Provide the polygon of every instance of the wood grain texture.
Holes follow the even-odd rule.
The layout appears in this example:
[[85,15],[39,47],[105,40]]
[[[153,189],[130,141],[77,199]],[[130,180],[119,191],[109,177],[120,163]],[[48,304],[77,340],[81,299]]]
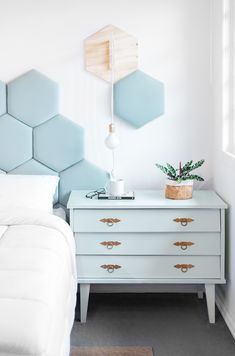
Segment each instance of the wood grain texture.
[[111,34],[113,34],[114,58],[114,82],[115,82],[138,69],[138,43],[137,39],[118,28],[112,25],[108,25],[99,31],[90,36],[84,41],[85,49],[85,66],[86,70],[111,83],[110,49],[110,44]]
[[191,185],[184,185],[180,186],[166,185],[165,192],[165,197],[169,199],[180,200],[191,199],[193,195],[193,186]]
[[152,348],[150,347],[72,347],[70,356],[153,356]]

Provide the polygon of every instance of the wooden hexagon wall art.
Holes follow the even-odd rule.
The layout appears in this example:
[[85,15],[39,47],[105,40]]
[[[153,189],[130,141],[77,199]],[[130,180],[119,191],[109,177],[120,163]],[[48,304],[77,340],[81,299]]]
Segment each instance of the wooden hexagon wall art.
[[111,82],[110,50],[110,40],[113,39],[114,67],[114,83],[131,73],[137,70],[138,66],[138,42],[136,38],[120,29],[112,25],[108,25],[102,29],[85,39],[85,66],[86,70],[103,79],[108,82]]

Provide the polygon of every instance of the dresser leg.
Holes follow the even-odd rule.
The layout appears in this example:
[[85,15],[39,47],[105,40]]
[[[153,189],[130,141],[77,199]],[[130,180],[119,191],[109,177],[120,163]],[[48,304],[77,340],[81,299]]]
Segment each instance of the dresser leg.
[[215,285],[213,284],[205,284],[205,291],[206,295],[207,305],[209,320],[210,323],[215,323]]
[[197,292],[198,298],[199,299],[203,299],[203,291],[199,291]]
[[80,321],[81,323],[85,323],[87,318],[87,313],[89,297],[90,288],[90,284],[80,284]]

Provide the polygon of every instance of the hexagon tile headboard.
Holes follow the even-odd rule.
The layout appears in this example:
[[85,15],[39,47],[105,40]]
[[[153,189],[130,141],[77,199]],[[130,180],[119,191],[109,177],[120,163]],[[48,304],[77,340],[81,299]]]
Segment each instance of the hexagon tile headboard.
[[59,191],[54,203],[66,205],[70,191],[74,189],[96,189],[105,186],[107,179],[107,173],[84,158],[84,129],[77,124],[66,118],[58,113],[58,85],[53,81],[42,74],[35,70],[32,70],[14,80],[7,85],[0,81],[0,170],[10,174],[47,174],[60,176]]

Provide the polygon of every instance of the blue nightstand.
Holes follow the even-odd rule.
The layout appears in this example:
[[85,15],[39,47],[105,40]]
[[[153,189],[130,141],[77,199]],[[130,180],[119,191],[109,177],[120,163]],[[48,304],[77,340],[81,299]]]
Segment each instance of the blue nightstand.
[[89,199],[85,197],[87,191],[72,191],[67,206],[70,211],[70,224],[75,236],[77,259],[78,282],[80,286],[81,308],[81,323],[86,321],[89,293],[91,283],[119,283],[141,283],[198,284],[205,288],[210,323],[215,323],[215,284],[225,284],[224,269],[224,258],[225,240],[224,236],[225,224],[224,220],[226,205],[214,191],[195,191],[192,200],[173,200],[165,199],[163,191],[136,191],[136,200],[120,200],[116,201],[108,200]]

